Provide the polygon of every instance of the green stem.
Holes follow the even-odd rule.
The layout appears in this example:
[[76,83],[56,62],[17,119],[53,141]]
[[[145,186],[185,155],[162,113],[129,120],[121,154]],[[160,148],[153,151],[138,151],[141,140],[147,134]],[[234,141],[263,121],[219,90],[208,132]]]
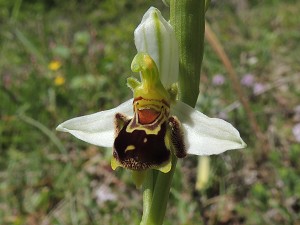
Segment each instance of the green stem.
[[205,0],[171,0],[170,9],[170,20],[175,32],[179,47],[179,85],[181,97],[181,100],[193,107],[195,106],[199,93],[200,72],[203,55],[204,47],[205,17]]
[[[166,173],[158,172],[153,192],[153,195],[150,210],[146,212],[144,211],[143,217],[142,221],[140,225],[162,225],[163,223],[164,218],[167,206],[172,179],[176,169],[176,166],[177,160],[176,156],[173,156],[172,161],[172,167],[170,172]],[[145,198],[145,194],[144,192],[143,200],[149,201],[149,199]],[[145,207],[145,202],[144,205]]]
[[148,170],[146,173],[145,179],[143,185],[143,216],[140,225],[147,225],[148,218],[152,203],[153,193],[155,181],[155,174],[153,174],[157,171],[152,170]]

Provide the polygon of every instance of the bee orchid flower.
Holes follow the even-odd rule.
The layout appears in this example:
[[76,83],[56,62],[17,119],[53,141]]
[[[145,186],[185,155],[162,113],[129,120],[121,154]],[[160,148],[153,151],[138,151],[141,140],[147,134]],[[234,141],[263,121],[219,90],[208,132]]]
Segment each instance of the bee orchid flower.
[[246,146],[239,133],[231,124],[223,120],[215,118],[210,118],[193,108],[178,100],[176,84],[179,64],[178,55],[178,48],[174,32],[171,26],[156,8],[151,7],[145,14],[141,23],[135,31],[135,42],[138,52],[132,61],[131,70],[140,73],[140,80],[130,77],[127,81],[127,85],[133,92],[133,98],[112,109],[99,112],[89,115],[70,119],[58,126],[57,130],[70,133],[79,139],[98,146],[114,148],[111,163],[113,170],[119,166],[135,171],[143,171],[149,169],[156,169],[166,173],[170,171],[172,154],[179,158],[184,158],[187,154],[200,155],[209,155],[218,154],[233,149],[240,149]]

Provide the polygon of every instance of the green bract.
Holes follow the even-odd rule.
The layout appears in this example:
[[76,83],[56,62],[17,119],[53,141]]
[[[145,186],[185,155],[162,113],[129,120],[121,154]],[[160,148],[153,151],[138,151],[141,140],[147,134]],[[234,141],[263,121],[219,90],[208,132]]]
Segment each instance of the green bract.
[[163,18],[158,10],[152,7],[146,12],[141,23],[135,31],[135,41],[138,52],[132,63],[132,71],[140,72],[141,80],[129,77],[127,85],[133,90],[133,98],[113,109],[104,111],[89,115],[68,120],[58,126],[57,130],[71,133],[78,138],[89,143],[105,147],[113,147],[112,168],[120,166],[136,171],[142,171],[148,169],[157,169],[165,173],[171,170],[171,154],[181,158],[187,154],[205,155],[219,154],[227,150],[244,148],[246,145],[241,138],[238,131],[229,123],[220,119],[210,118],[180,101],[176,100],[176,89],[172,89],[172,84],[177,81],[179,64],[176,39],[172,27]]

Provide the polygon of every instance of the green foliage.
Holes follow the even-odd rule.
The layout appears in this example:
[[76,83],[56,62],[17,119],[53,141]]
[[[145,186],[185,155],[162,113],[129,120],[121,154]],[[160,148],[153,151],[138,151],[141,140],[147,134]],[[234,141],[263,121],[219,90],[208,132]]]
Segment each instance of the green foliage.
[[[133,31],[147,8],[152,4],[164,10],[163,14],[168,15],[168,10],[162,2],[132,1],[127,0],[115,1],[78,0],[64,1],[5,0],[0,2],[0,20],[1,24],[0,41],[0,155],[0,223],[5,225],[34,224],[139,224],[142,208],[141,191],[136,189],[128,172],[121,170],[115,172],[110,169],[111,149],[100,149],[77,140],[69,135],[55,132],[55,127],[61,122],[72,117],[110,108],[131,97],[131,92],[126,86],[126,78],[131,75],[130,64],[135,52],[133,40]],[[197,107],[211,116],[221,116],[234,123],[249,146],[246,150],[228,152],[220,156],[211,157],[210,179],[207,188],[198,193],[194,188],[197,168],[197,158],[191,156],[179,162],[173,182],[165,224],[195,225],[200,224],[294,224],[299,222],[300,194],[300,148],[292,133],[293,125],[299,121],[300,115],[294,109],[299,103],[299,67],[298,58],[300,33],[298,28],[300,3],[296,1],[271,1],[249,1],[248,8],[242,10],[233,3],[215,1],[207,13],[207,19],[217,34],[240,76],[250,73],[254,76],[255,84],[263,84],[265,88],[263,93],[254,93],[254,86],[244,86],[244,90],[249,97],[251,106],[261,127],[267,134],[271,144],[271,150],[267,158],[262,161],[256,161],[261,151],[256,144],[256,139],[226,75],[224,67],[210,46],[206,43],[200,88],[201,94],[198,100]],[[214,74],[223,74],[225,78],[224,84],[217,86],[212,83]]]

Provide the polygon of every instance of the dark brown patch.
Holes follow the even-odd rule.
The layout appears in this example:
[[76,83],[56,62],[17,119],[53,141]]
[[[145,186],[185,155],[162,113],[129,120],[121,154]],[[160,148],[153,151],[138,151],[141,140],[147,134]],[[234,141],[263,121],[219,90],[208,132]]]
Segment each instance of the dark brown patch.
[[128,117],[120,113],[117,113],[115,116],[114,122],[115,126],[115,137],[117,136],[120,131],[124,126],[130,119],[128,119]]
[[182,130],[180,121],[174,116],[171,116],[169,119],[169,124],[171,131],[171,141],[173,145],[175,152],[174,151],[175,155],[179,158],[184,158],[187,154],[185,146],[184,141],[183,131]]
[[[166,148],[164,140],[166,133],[166,123],[163,123],[160,130],[157,135],[149,134],[148,136],[145,131],[141,130],[135,130],[130,133],[126,131],[129,121],[125,125],[120,131],[114,142],[114,151],[113,156],[126,168],[134,170],[142,170],[154,167],[162,164],[168,161],[170,157],[170,151]],[[126,150],[129,146],[134,146],[134,150]]]

